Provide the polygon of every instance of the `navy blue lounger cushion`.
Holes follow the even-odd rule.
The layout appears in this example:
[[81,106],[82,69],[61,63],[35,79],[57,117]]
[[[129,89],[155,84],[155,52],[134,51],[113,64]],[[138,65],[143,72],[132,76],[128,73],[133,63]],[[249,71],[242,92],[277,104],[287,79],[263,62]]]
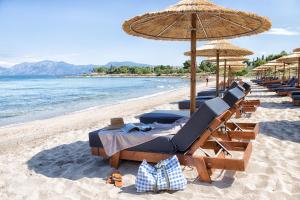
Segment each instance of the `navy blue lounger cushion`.
[[233,107],[237,102],[243,98],[244,98],[245,94],[237,87],[229,90],[227,91],[223,98],[223,100],[231,107]]
[[246,91],[250,91],[251,89],[251,85],[245,82],[244,82],[242,86]]
[[292,98],[295,100],[300,100],[300,95],[294,95]]
[[275,89],[276,92],[284,92],[293,91],[297,88],[295,87],[283,87],[281,88]]
[[229,107],[221,98],[217,97],[216,98],[206,101],[202,104],[199,108],[192,116],[189,120],[178,132],[173,138],[172,141],[176,146],[176,149],[181,152],[185,152],[205,131],[213,120],[229,109]]
[[202,91],[197,93],[197,96],[208,96],[213,95],[217,92],[213,89],[212,90]]
[[293,91],[292,93],[291,91],[291,96],[295,96],[298,95],[296,96],[300,95],[300,91]]
[[208,96],[200,95],[202,96],[198,96],[197,95],[196,100],[207,99],[207,100],[215,98],[215,95],[211,96],[212,95]]
[[[190,109],[190,100],[185,100],[178,102],[178,105],[179,109]],[[209,99],[203,99],[197,100],[196,98],[196,108],[199,108],[203,103],[204,102],[208,100]]]
[[151,124],[155,122],[165,124],[169,124],[173,123],[179,119],[180,119],[184,116],[177,115],[172,113],[145,113],[139,117],[141,123],[147,124]]

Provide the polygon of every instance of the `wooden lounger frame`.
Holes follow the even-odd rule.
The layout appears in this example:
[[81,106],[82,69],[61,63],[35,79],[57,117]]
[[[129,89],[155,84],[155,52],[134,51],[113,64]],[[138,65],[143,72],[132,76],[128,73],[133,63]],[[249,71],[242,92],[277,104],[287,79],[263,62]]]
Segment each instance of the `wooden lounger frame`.
[[221,128],[217,131],[213,133],[213,136],[219,138],[220,138],[225,141],[240,140],[252,140],[256,139],[256,138],[259,133],[259,124],[257,123],[237,123],[227,122],[224,127]]
[[277,91],[277,94],[281,96],[290,96],[291,94],[291,92],[296,91],[300,91],[300,88],[297,88],[297,87],[292,90],[294,91]]
[[[214,119],[207,130],[203,133],[201,137],[194,142],[187,152],[180,154],[167,154],[161,153],[143,152],[124,150],[109,157],[106,154],[103,148],[98,148],[94,147],[91,149],[92,155],[104,157],[109,158],[109,162],[112,167],[118,168],[121,160],[140,161],[147,160],[147,162],[156,163],[172,156],[177,155],[181,165],[188,166],[194,166],[198,173],[198,177],[201,181],[211,183],[211,176],[214,170],[215,169],[230,170],[241,171],[245,171],[251,155],[252,149],[252,143],[250,142],[217,141],[216,139],[210,140],[212,135],[229,115],[231,115],[230,111],[227,111],[217,118]],[[240,159],[235,159],[228,156],[229,151],[238,151],[243,152],[243,157]],[[214,158],[210,155],[200,156],[202,155],[197,155],[197,150],[204,150],[209,149],[214,150]]]
[[249,106],[257,106],[257,107],[261,105],[261,104],[260,100],[244,100],[242,105]]
[[297,100],[293,99],[293,105],[298,106],[300,106],[300,100]]
[[259,85],[263,85],[275,83],[280,83],[283,81],[278,79],[276,80],[268,80],[261,83],[259,83]]

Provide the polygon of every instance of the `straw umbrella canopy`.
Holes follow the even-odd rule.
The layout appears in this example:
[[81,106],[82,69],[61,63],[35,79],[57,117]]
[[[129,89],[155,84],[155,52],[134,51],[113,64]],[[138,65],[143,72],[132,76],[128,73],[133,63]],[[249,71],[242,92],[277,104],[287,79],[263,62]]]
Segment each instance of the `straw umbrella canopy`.
[[286,66],[278,68],[280,69],[278,70],[284,70],[282,71],[288,70],[288,74],[290,74],[288,76],[290,80],[291,74],[291,69],[296,69],[299,67],[295,64],[287,64]]
[[[250,60],[248,58],[241,56],[237,56],[239,57],[220,57],[219,60],[220,62],[224,62],[224,77],[223,75],[224,88],[222,89],[225,89],[226,85],[225,87],[226,80],[227,66],[227,62],[235,61],[239,61],[241,62]],[[212,62],[216,62],[217,60],[216,58],[212,57],[213,58],[208,58],[204,61]],[[222,67],[221,64],[220,67]]]
[[264,66],[267,68],[272,69],[274,69],[275,75],[276,77],[277,68],[280,67],[284,67],[285,69],[285,63],[280,61],[277,59],[275,60],[273,60],[263,65]]
[[147,13],[133,18],[124,22],[123,27],[124,31],[131,35],[158,40],[168,40],[191,41],[191,66],[191,114],[196,110],[196,102],[195,98],[196,94],[196,40],[210,40],[232,38],[256,34],[269,30],[271,28],[271,24],[270,20],[252,13],[237,11],[225,8],[212,3],[207,0],[181,0],[180,2],[164,10],[157,12]]
[[[216,41],[212,41],[206,44],[200,48],[196,50],[196,56],[215,57],[216,59],[217,64],[216,73],[216,96],[219,96],[219,65],[220,57],[224,57],[243,56],[251,55],[254,53],[253,52],[243,48],[237,46],[232,44],[226,40],[218,40]],[[190,56],[192,52],[186,52],[185,55]],[[227,62],[225,59],[225,63]]]
[[[238,72],[247,67],[247,65],[241,62],[242,61],[238,62],[234,61],[236,62],[229,62],[227,63],[228,69],[228,78],[227,87],[229,87],[232,79],[232,73],[234,72]],[[221,68],[223,65],[225,68],[225,61],[224,63],[220,63]],[[226,80],[225,82],[224,80],[224,86],[225,84]]]
[[294,53],[290,55],[286,56],[283,57],[278,59],[280,61],[291,64],[294,63],[298,63],[298,80],[297,87],[300,87],[300,48],[296,48],[298,49],[294,49]]
[[266,71],[270,69],[270,66],[266,66],[263,65],[259,66],[252,70],[260,72],[261,76],[262,79],[263,73],[264,71],[266,75]]

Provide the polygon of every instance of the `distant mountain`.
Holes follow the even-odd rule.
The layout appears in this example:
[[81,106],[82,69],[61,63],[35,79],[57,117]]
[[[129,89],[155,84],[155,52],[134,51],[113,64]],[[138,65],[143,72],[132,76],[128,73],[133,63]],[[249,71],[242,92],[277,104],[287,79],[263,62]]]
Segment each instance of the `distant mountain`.
[[118,67],[124,66],[137,67],[148,67],[152,66],[148,64],[137,63],[129,61],[126,61],[122,62],[110,62],[103,66],[109,67],[111,66]]
[[7,68],[1,67],[0,68],[0,74],[3,73],[5,73],[7,70]]
[[9,68],[4,68],[0,67],[0,75],[3,76],[7,76],[30,75],[45,75],[50,76],[52,75],[57,76],[74,75],[78,75],[91,72],[93,68],[97,67],[98,66],[104,66],[108,67],[113,66],[117,67],[122,66],[138,66],[143,67],[150,66],[150,65],[131,62],[128,61],[124,62],[110,62],[105,65],[75,65],[64,62],[49,61],[45,60],[47,61],[43,61],[34,63],[23,63],[15,65]]

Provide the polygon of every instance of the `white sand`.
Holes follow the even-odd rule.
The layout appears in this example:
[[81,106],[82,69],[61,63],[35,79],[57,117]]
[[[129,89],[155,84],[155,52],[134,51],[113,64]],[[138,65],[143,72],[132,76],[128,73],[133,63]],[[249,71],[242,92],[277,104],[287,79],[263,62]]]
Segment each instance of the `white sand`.
[[167,104],[187,97],[189,89],[182,89],[157,96],[123,103],[103,108],[95,108],[59,117],[0,128],[0,199],[98,199],[168,199],[217,199],[300,199],[300,107],[291,106],[290,97],[277,97],[271,92],[263,92],[261,88],[255,88],[250,98],[261,99],[262,105],[255,114],[248,118],[241,119],[241,121],[261,122],[261,132],[254,144],[254,148],[247,171],[234,173],[228,172],[221,176],[212,184],[206,184],[192,181],[197,172],[188,168],[183,170],[190,182],[187,189],[183,191],[172,193],[165,192],[160,194],[136,194],[134,184],[138,163],[128,162],[123,162],[120,169],[124,176],[125,187],[119,189],[105,183],[104,179],[109,173],[111,169],[106,161],[100,158],[91,156],[88,141],[88,132],[105,126],[111,117],[125,117],[125,121],[135,121],[134,116],[150,110],[154,107],[158,109],[165,109],[176,108],[176,104]]

